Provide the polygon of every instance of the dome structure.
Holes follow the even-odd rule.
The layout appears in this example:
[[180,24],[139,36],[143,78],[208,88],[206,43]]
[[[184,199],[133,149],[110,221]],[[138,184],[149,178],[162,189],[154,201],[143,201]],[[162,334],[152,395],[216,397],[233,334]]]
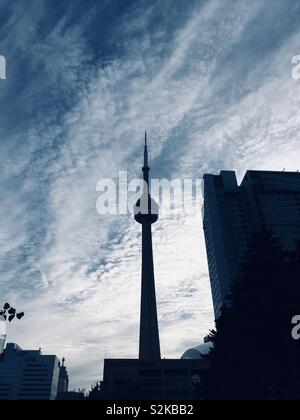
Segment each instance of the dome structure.
[[181,359],[188,360],[193,360],[202,359],[203,357],[204,356],[208,354],[213,347],[213,344],[210,342],[206,343],[204,343],[200,345],[193,348],[188,349],[183,355],[181,358]]

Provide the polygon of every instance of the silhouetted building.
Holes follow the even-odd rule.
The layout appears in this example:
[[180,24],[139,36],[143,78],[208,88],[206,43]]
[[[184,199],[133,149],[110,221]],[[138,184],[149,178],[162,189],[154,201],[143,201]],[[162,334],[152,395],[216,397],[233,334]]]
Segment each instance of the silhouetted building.
[[145,133],[144,161],[143,174],[144,184],[144,188],[142,196],[135,206],[134,210],[135,216],[135,220],[142,225],[142,268],[141,291],[140,337],[139,346],[139,359],[161,359],[158,322],[156,300],[152,239],[152,224],[157,223],[159,209],[157,203],[151,198],[150,191],[150,178],[149,176],[150,170],[148,159],[147,136]]
[[199,360],[170,360],[166,359],[156,360],[123,360],[106,360],[104,366],[103,389],[103,399],[108,400],[192,400],[201,399],[199,386],[205,379],[206,372],[208,368],[208,361],[203,359]]
[[59,373],[59,359],[55,356],[46,356],[42,355],[41,350],[33,350],[27,351],[23,350],[17,345],[13,343],[8,343],[0,359],[0,400],[55,400],[57,396]]
[[63,358],[61,364],[59,364],[59,371],[58,390],[58,395],[68,393],[69,382],[69,378],[66,366],[65,365],[65,358]]
[[58,394],[57,396],[57,400],[60,401],[81,401],[85,399],[85,395],[83,391],[70,391],[66,392],[63,392]]
[[300,174],[291,172],[253,171],[247,172],[240,186],[238,185],[235,172],[229,171],[223,171],[218,175],[204,175],[204,205],[203,209],[204,229],[215,315],[218,319],[230,289],[230,285],[236,278],[241,264],[250,246],[254,233],[269,230],[273,232],[274,237],[278,238],[285,249],[294,249],[300,238]]

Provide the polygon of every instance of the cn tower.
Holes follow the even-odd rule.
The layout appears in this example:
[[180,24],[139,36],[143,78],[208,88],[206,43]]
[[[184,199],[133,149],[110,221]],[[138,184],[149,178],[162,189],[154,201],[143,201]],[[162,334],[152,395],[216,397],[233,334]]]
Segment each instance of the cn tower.
[[139,359],[146,360],[154,360],[161,359],[159,333],[157,311],[155,285],[153,253],[152,236],[152,224],[158,221],[159,205],[151,198],[150,187],[150,170],[148,158],[147,133],[145,133],[144,160],[143,172],[144,186],[142,195],[134,207],[135,221],[142,225],[142,269],[141,292],[140,327],[139,354]]

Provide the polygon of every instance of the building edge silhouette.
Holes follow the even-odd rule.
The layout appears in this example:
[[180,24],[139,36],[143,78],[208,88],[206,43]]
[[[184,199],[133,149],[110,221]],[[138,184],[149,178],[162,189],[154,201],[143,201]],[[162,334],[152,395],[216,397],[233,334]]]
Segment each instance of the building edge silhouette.
[[230,290],[230,286],[238,274],[240,266],[252,245],[252,240],[255,234],[266,230],[271,232],[280,242],[284,249],[296,249],[297,244],[300,240],[300,172],[258,171],[248,170],[239,186],[235,171],[221,171],[219,175],[204,174],[204,183],[203,227],[204,231],[215,318],[219,318],[223,306],[227,304],[226,297]]

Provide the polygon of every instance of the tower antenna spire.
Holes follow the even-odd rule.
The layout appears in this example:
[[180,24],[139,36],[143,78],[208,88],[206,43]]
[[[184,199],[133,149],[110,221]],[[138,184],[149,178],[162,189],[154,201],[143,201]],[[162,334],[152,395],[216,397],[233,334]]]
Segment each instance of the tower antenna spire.
[[[146,168],[147,174],[149,177],[149,169],[148,152],[147,135],[147,131],[145,131],[145,138],[144,155],[144,171]],[[147,183],[149,180],[147,176],[147,178]]]

